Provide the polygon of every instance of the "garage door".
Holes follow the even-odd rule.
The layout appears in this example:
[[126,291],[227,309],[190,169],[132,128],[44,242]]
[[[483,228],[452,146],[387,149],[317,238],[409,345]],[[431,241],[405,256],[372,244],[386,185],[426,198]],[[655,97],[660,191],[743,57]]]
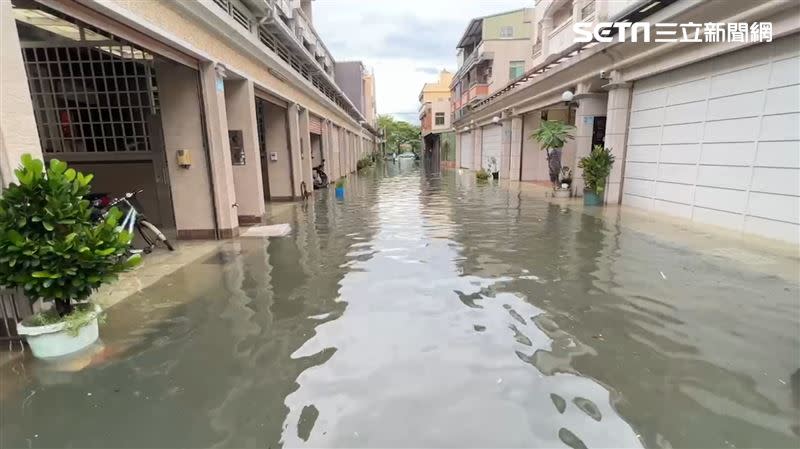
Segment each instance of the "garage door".
[[490,125],[482,128],[482,153],[481,168],[488,169],[492,163],[492,159],[494,159],[494,169],[499,171],[501,162],[501,151],[502,127],[497,125]]
[[461,167],[471,169],[473,168],[473,133],[464,133],[460,135],[460,153]]
[[800,50],[800,39],[790,37],[736,52],[636,82],[634,87],[624,175],[623,204],[671,214],[697,221],[782,240],[796,241],[800,240],[800,125]]

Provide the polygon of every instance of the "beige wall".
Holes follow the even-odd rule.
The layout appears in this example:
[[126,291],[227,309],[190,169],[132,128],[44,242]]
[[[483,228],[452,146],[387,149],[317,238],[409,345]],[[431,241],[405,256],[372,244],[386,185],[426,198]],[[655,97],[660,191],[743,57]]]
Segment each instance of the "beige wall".
[[549,176],[546,158],[546,154],[541,150],[539,145],[535,140],[530,138],[533,131],[539,126],[540,120],[540,111],[534,111],[524,115],[523,120],[522,167],[522,181],[549,181]]
[[0,166],[0,177],[3,185],[14,180],[13,170],[18,166],[21,155],[27,153],[41,159],[42,153],[32,105],[30,93],[24,66],[16,27],[10,2],[3,0],[0,4]]
[[[532,133],[537,129],[540,123],[541,111],[538,110],[524,115],[523,119],[522,168],[522,181],[549,181],[549,171],[546,153],[534,139],[530,138]],[[575,159],[576,145],[574,140],[570,140],[564,147],[562,151],[562,166],[569,166],[574,172],[575,168]],[[568,111],[565,109],[548,110],[548,120],[553,120],[568,121]]]
[[364,85],[365,108],[364,112],[365,120],[374,127],[377,122],[377,111],[376,98],[375,81],[374,76],[370,74],[366,74],[363,79]]
[[[430,110],[431,118],[431,129],[435,132],[439,132],[450,129],[451,125],[451,118],[450,103],[449,99],[445,99],[432,102]],[[436,125],[435,117],[437,112],[444,113],[444,125]]]
[[238,216],[257,217],[263,217],[265,210],[259,149],[255,108],[255,94],[252,81],[247,80],[230,80],[224,82],[228,130],[241,130],[243,134],[243,141],[246,161],[245,165],[236,165],[232,166],[238,212]]
[[492,64],[492,73],[491,82],[489,86],[489,92],[492,93],[506,85],[510,81],[509,77],[510,61],[525,61],[525,71],[532,69],[531,44],[530,40],[525,39],[523,40],[502,40],[484,41],[484,45],[485,51],[494,53],[494,58]]
[[227,114],[225,106],[225,99],[224,88],[219,81],[221,81],[213,63],[203,63],[200,70],[201,84],[203,92],[203,104],[206,121],[206,131],[214,190],[218,228],[223,231],[232,230],[235,235],[238,231],[238,216],[235,205],[236,197],[227,128]]
[[533,7],[511,12],[504,14],[500,14],[484,18],[482,26],[482,40],[501,39],[501,28],[505,26],[513,26],[513,38],[518,38],[529,39],[531,35],[532,25]]
[[265,102],[265,118],[266,124],[265,133],[267,152],[276,152],[278,156],[278,161],[271,161],[268,155],[267,166],[271,199],[280,199],[284,200],[293,198],[291,156],[288,142],[287,119],[287,110],[269,102]]
[[[211,197],[208,162],[203,139],[203,128],[200,115],[198,113],[200,95],[197,71],[174,63],[157,60],[155,65],[156,75],[158,81],[166,158],[169,174],[177,230],[214,230],[214,212]],[[189,151],[192,161],[191,168],[182,168],[178,166],[176,152],[181,149]]]

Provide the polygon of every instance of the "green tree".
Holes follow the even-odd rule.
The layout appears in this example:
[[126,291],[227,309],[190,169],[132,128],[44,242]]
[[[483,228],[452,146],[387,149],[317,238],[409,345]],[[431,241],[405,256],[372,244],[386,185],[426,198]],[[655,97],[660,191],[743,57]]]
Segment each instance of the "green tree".
[[401,153],[400,145],[405,144],[409,144],[413,152],[420,153],[421,141],[420,127],[404,121],[396,120],[391,116],[387,115],[380,115],[378,118],[378,126],[385,131],[386,147],[386,153]]

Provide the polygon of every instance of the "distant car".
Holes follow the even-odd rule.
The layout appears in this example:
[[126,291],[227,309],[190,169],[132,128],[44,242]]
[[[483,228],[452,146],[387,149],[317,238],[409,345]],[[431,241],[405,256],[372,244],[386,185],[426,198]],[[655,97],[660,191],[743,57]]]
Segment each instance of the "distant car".
[[416,154],[412,152],[405,152],[401,154],[400,153],[399,158],[406,159],[414,159],[416,158]]

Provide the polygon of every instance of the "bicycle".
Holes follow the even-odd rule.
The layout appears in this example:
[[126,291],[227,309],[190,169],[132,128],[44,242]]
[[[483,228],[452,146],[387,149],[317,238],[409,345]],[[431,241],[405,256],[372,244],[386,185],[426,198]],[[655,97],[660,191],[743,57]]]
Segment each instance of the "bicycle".
[[118,198],[112,199],[105,193],[94,194],[87,196],[94,209],[93,216],[94,219],[100,219],[104,218],[110,208],[120,205],[124,213],[124,217],[118,226],[118,230],[125,230],[132,234],[134,226],[147,245],[147,247],[141,250],[145,253],[150,253],[157,245],[160,241],[169,251],[174,251],[174,247],[166,237],[157,227],[147,220],[144,214],[140,213],[134,205],[135,200],[135,196],[143,191],[143,188],[134,192],[128,192],[123,196]]

